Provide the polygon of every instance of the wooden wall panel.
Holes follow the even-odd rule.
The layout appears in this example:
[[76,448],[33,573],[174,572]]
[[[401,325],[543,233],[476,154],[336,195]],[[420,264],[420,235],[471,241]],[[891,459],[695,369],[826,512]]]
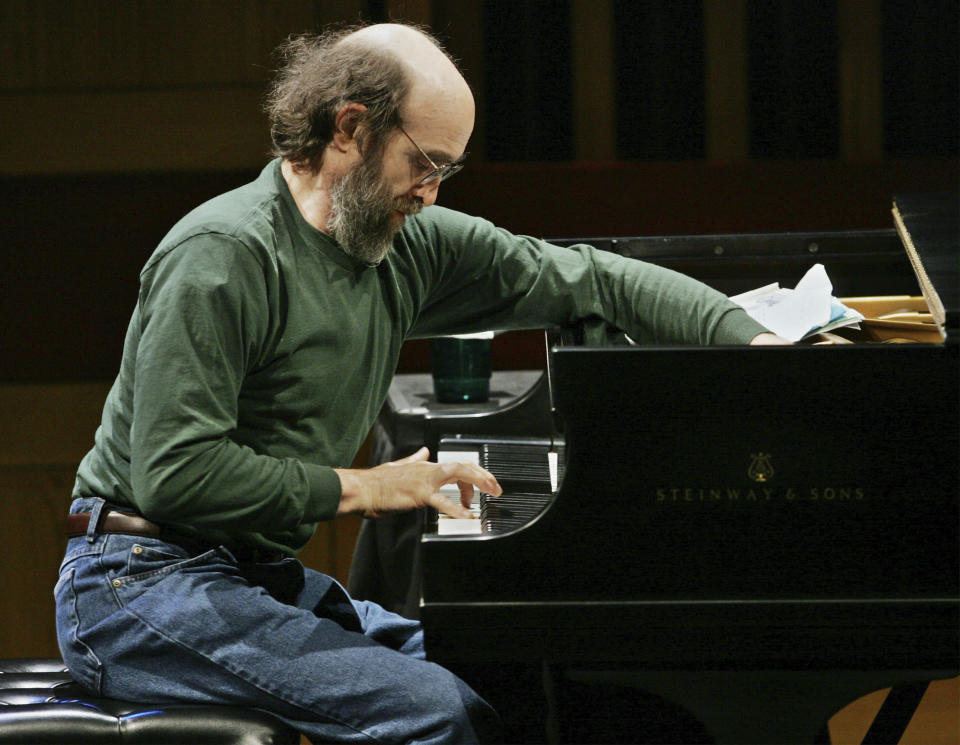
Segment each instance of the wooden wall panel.
[[616,109],[614,75],[613,42],[614,13],[612,0],[574,0],[571,4],[571,41],[575,159],[581,161],[611,161],[616,159]]
[[99,0],[84,2],[3,0],[0,11],[0,120],[4,121],[5,135],[0,141],[0,172],[9,174],[156,170],[254,167],[262,163],[269,148],[266,120],[259,108],[273,68],[272,51],[288,35],[317,29],[317,3],[303,0],[278,3],[249,0],[218,2],[132,0],[122,3]]
[[436,2],[432,10],[433,30],[441,39],[450,53],[457,61],[474,94],[476,114],[474,130],[468,148],[470,161],[483,162],[486,156],[486,93],[487,79],[485,70],[483,29],[484,25],[484,0],[458,0],[457,4]]
[[66,541],[63,534],[63,525],[76,469],[68,466],[43,468],[9,468],[0,466],[0,503],[3,507],[3,518],[0,522],[0,543],[3,547],[2,565],[0,569],[0,596],[3,606],[0,628],[0,657],[39,656],[58,656],[56,641],[52,593]]
[[67,383],[54,386],[38,385],[0,385],[0,467],[8,469],[57,468],[79,463],[80,458],[93,446],[95,429],[99,424],[103,403],[109,389],[109,383]]
[[749,155],[749,116],[747,71],[746,0],[704,0],[705,83],[705,122],[706,156],[708,160],[718,162],[735,162],[747,160]]
[[103,382],[52,386],[0,385],[0,504],[5,512],[0,524],[0,545],[4,546],[0,567],[0,595],[4,608],[0,625],[0,657],[31,656],[57,656],[52,592],[65,545],[64,522],[79,460],[91,445],[108,385]]
[[853,161],[878,161],[883,158],[882,15],[881,0],[839,0],[837,5],[838,17],[838,62],[840,122],[840,154],[843,159]]
[[231,169],[261,165],[269,157],[270,143],[266,117],[260,110],[263,86],[237,85],[184,89],[28,92],[0,95],[0,120],[9,122],[7,136],[0,139],[0,174],[77,173],[113,171],[190,170],[198,168]]
[[198,2],[194,0],[127,0],[118,3],[113,0],[4,0],[0,5],[0,24],[5,29],[0,46],[0,89],[36,90],[198,87],[245,82],[261,83],[270,77],[269,55],[277,43],[290,34],[316,29],[316,3],[305,0],[290,0],[280,3],[257,0],[231,0],[227,2]]

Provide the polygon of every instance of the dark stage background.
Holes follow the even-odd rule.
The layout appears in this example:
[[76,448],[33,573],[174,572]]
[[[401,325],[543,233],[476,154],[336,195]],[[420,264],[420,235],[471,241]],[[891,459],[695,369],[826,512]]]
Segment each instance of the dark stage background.
[[[136,297],[138,270],[169,227],[198,202],[252,179],[267,160],[269,145],[259,104],[272,69],[271,50],[287,36],[337,21],[404,19],[429,24],[461,62],[478,100],[478,121],[467,169],[440,189],[440,203],[488,218],[508,229],[545,237],[890,228],[890,199],[896,192],[958,188],[958,2],[889,0],[737,0],[401,1],[298,2],[171,0],[0,0],[0,476],[3,622],[0,626],[0,656],[55,655],[51,594],[63,541],[61,527],[76,464],[91,444],[102,401],[118,363],[125,326]],[[323,527],[302,555],[306,563],[345,580],[358,521],[342,520]],[[495,341],[494,364],[499,368],[539,366],[542,358],[540,335],[516,334]],[[423,343],[406,346],[400,370],[426,370],[428,360]]]

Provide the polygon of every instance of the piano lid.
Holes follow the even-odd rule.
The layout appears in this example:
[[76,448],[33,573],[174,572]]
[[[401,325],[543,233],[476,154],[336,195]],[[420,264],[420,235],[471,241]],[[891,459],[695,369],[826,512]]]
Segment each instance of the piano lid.
[[960,287],[960,262],[957,257],[960,244],[960,196],[956,193],[932,193],[928,194],[908,194],[895,196],[892,210],[895,223],[931,313],[943,332],[948,335],[958,333],[958,291]]

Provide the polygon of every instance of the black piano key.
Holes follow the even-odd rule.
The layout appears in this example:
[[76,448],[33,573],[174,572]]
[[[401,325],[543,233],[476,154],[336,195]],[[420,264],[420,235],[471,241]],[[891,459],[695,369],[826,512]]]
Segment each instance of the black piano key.
[[[550,444],[543,441],[532,443],[485,443],[480,450],[480,464],[496,476],[505,492],[548,493],[553,491],[550,477],[549,458]],[[562,474],[563,446],[559,445],[555,448],[558,455],[558,478]]]
[[483,493],[480,500],[480,518],[483,531],[487,533],[504,533],[521,527],[532,520],[544,510],[553,496],[548,493],[538,493],[506,493],[497,498]]

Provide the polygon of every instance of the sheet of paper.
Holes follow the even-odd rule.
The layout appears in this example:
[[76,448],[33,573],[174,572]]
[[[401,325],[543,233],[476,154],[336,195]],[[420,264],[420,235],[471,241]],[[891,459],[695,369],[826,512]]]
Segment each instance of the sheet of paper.
[[859,314],[845,307],[832,296],[833,287],[822,264],[815,264],[807,272],[794,289],[782,288],[776,283],[729,298],[743,307],[753,318],[773,332],[791,341],[795,342],[825,327],[834,328],[855,323],[862,318]]

